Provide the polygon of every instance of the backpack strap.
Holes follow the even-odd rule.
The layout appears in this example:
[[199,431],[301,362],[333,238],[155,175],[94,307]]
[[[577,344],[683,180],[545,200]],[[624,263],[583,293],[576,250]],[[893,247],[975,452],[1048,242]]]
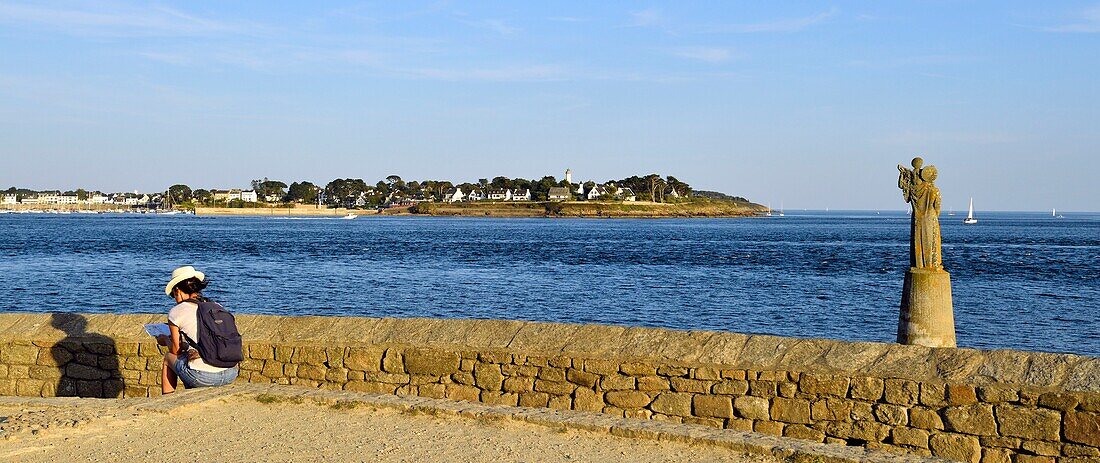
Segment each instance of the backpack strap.
[[[201,303],[207,302],[205,303],[214,302],[210,299],[200,295],[200,296],[193,298],[186,299],[180,302],[188,302],[193,303],[201,307]],[[183,338],[186,343],[191,347],[197,346],[198,342],[190,338],[183,330],[179,330],[179,332]],[[196,310],[196,325],[198,325],[198,313]]]

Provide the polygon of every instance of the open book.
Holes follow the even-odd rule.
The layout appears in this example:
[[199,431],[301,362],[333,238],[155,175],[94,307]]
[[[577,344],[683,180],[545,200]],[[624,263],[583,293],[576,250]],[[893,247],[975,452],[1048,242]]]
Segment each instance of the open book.
[[164,336],[169,336],[170,332],[167,324],[163,323],[144,324],[144,329],[149,335],[153,337]]

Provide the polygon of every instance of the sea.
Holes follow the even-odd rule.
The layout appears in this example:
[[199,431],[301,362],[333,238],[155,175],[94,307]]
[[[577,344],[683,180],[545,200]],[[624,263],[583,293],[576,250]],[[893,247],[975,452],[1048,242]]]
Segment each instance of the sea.
[[[894,342],[903,277],[908,265],[909,216],[903,211],[786,211],[784,217],[713,219],[586,219],[394,217],[326,218],[209,217],[141,214],[0,214],[0,312],[164,313],[173,305],[163,289],[173,267],[192,264],[207,274],[210,284],[206,294],[236,312],[249,314],[504,319],[730,331],[801,337]],[[1060,219],[1044,213],[987,212],[977,225],[962,225],[962,216],[941,216],[945,268],[951,273],[957,336],[960,347],[1065,352],[1100,357],[1100,213],[1064,213]]]

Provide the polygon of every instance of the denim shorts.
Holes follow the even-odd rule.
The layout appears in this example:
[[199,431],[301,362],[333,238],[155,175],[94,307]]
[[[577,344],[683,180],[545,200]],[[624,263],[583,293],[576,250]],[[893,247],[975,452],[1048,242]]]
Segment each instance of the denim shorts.
[[178,358],[174,366],[176,374],[183,383],[186,388],[213,387],[226,385],[232,383],[238,375],[239,371],[237,367],[226,369],[220,372],[210,372],[192,369],[189,364],[186,354]]

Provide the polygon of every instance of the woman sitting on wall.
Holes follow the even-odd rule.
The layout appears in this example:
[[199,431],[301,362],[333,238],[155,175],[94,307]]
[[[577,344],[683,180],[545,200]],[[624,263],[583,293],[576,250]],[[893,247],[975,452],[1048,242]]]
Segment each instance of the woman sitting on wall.
[[175,391],[179,379],[187,388],[222,386],[233,382],[239,372],[236,364],[242,360],[241,339],[231,314],[218,304],[203,297],[201,293],[207,286],[204,274],[188,265],[173,270],[171,279],[165,287],[166,294],[178,303],[168,313],[169,336],[158,337],[158,342],[168,347],[162,367],[162,392],[166,395]]

